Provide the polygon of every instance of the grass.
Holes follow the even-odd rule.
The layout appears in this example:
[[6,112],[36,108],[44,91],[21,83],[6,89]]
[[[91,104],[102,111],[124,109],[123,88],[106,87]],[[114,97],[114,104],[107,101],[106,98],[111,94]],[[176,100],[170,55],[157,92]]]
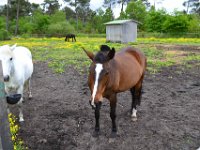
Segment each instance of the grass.
[[[100,45],[105,44],[109,45],[110,47],[114,47],[118,50],[128,45],[128,44],[112,43],[106,43],[106,39],[101,37],[97,38],[91,37],[77,37],[77,42],[65,42],[63,38],[15,38],[10,41],[5,41],[1,43],[1,45],[8,44],[13,44],[17,43],[19,45],[25,46],[29,48],[32,52],[34,60],[48,62],[48,66],[52,68],[57,73],[63,73],[66,67],[71,65],[78,69],[79,71],[83,70],[85,66],[89,66],[90,61],[87,57],[83,51],[81,47],[83,47],[88,50],[94,52],[98,51]],[[159,43],[168,44],[179,44],[196,45],[200,45],[200,39],[190,38],[171,38],[163,39],[165,38],[160,39],[156,38],[138,38],[138,42],[130,43],[129,44],[135,47],[139,47],[144,52],[147,57],[148,63],[148,70],[153,73],[154,73],[160,70],[160,68],[170,66],[176,64],[186,64],[186,62],[193,60],[200,61],[200,55],[198,54],[193,55],[192,53],[188,52],[184,53],[184,55],[180,54],[181,51],[177,51],[171,52],[160,49],[157,49],[154,45]]]
[[153,37],[149,38],[138,38],[137,43],[152,44],[156,43],[159,44],[159,43],[164,44],[179,44],[184,45],[182,44],[193,45],[198,45],[199,47],[200,43],[200,39],[198,38],[156,38]]

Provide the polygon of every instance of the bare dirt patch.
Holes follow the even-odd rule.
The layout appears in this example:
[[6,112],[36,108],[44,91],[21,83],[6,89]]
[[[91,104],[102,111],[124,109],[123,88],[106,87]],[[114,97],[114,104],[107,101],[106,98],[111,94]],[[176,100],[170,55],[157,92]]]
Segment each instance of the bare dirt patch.
[[188,51],[196,52],[200,52],[200,46],[190,45],[173,45],[161,44],[157,44],[156,47],[157,49],[172,50]]
[[131,150],[135,149],[160,150],[170,149],[177,150],[186,150],[197,149],[200,145],[200,72],[200,68],[196,67],[189,70],[182,67],[172,66],[174,67],[164,68],[161,72],[154,75],[146,73],[143,89],[144,91],[141,105],[138,109],[138,122],[132,122],[129,113],[131,105],[131,96],[129,92],[121,93],[118,96],[117,116],[118,136],[113,143],[109,143],[109,137],[111,130],[111,121],[109,115],[109,104],[107,100],[103,102],[100,121],[101,133],[98,139],[92,136],[94,128],[94,115],[93,111],[89,105],[88,101],[90,93],[87,84],[87,73],[81,74],[73,68],[68,68],[64,74],[55,74],[48,68],[46,63],[36,62],[32,81],[33,91],[33,99],[24,101],[24,114],[25,122],[21,125],[20,136],[25,142],[28,148],[32,150],[84,150],[88,149],[97,150]]

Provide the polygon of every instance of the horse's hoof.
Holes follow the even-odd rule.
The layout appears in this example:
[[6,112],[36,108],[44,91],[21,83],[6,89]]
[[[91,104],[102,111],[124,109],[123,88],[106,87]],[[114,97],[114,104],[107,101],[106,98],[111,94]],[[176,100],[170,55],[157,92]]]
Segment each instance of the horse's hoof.
[[131,117],[131,119],[133,122],[137,121],[137,117]]
[[94,131],[92,135],[92,136],[96,138],[97,137],[99,137],[100,133],[99,131]]
[[29,95],[28,99],[29,98],[30,101],[32,99],[32,95]]
[[115,141],[117,136],[117,132],[112,132],[110,135],[109,139],[109,143],[113,143]]
[[110,137],[111,138],[116,138],[117,136],[117,132],[111,132]]

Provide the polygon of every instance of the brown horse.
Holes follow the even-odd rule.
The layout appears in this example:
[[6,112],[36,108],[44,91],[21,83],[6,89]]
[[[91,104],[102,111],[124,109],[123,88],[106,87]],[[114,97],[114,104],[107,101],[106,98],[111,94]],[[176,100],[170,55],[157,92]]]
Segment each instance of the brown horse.
[[98,135],[100,129],[99,125],[100,109],[103,97],[107,98],[110,102],[110,116],[112,120],[112,132],[111,136],[115,136],[117,131],[115,120],[116,116],[116,111],[117,93],[125,91],[130,89],[132,96],[132,108],[131,106],[132,117],[135,121],[137,119],[136,112],[136,105],[140,105],[141,97],[142,84],[144,76],[146,65],[146,58],[142,52],[136,48],[130,47],[125,48],[115,54],[115,48],[110,49],[107,45],[101,45],[100,50],[96,55],[88,51],[83,48],[88,57],[92,60],[90,67],[88,80],[88,84],[91,92],[91,100],[89,101],[91,105],[95,110],[95,117],[96,121],[95,130]]

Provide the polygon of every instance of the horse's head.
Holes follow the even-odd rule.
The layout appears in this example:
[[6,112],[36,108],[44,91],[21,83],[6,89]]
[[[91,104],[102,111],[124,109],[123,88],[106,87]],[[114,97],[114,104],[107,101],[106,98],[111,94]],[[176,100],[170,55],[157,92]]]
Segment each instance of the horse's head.
[[16,45],[14,45],[11,47],[8,45],[3,45],[5,46],[1,46],[0,49],[0,60],[2,61],[2,65],[3,71],[4,81],[7,82],[9,81],[11,74],[12,76],[13,70],[13,65],[14,57],[13,50],[15,49]]
[[113,58],[115,54],[115,50],[114,48],[110,49],[111,48],[106,45],[101,45],[100,50],[95,56],[92,52],[89,52],[85,50],[84,50],[87,55],[92,61],[89,72],[88,83],[91,92],[91,96],[90,105],[91,103],[92,107],[95,107],[95,103],[97,103],[101,101],[103,97],[103,94],[105,90],[109,80],[109,75],[110,71],[109,66],[109,61]]

